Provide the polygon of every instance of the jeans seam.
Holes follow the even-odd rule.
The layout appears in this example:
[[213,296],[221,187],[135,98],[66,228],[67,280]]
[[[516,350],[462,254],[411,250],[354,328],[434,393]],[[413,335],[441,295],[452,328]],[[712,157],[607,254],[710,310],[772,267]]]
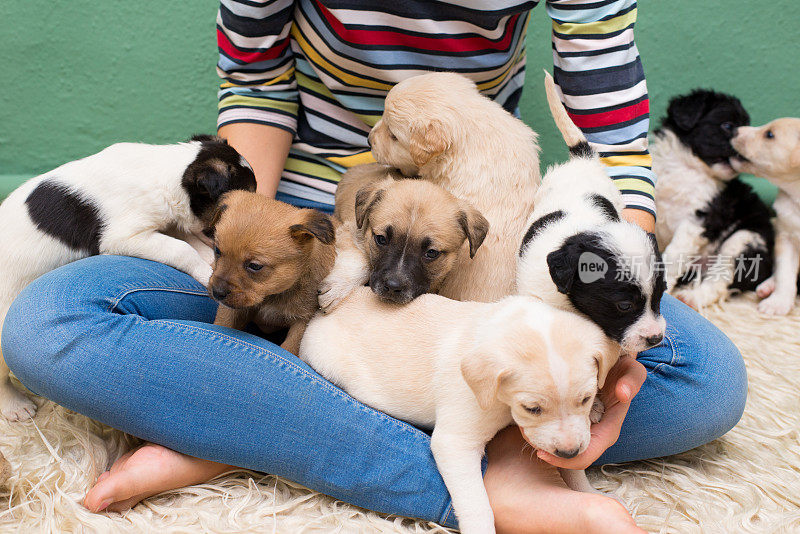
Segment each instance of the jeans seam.
[[449,498],[447,507],[445,512],[439,524],[446,525],[450,524],[448,522],[453,514],[454,511],[451,498]]
[[[331,393],[354,405],[365,412],[389,423],[420,438],[428,439],[428,435],[418,428],[393,418],[387,414],[369,407],[337,387],[319,375],[315,375],[300,367],[296,364],[268,349],[214,330],[213,334],[229,342],[240,344],[256,351],[264,353],[272,357],[276,363],[285,365],[297,374],[311,380]],[[208,330],[182,323],[178,323],[167,320],[155,320],[150,323],[159,323],[195,331],[202,334],[209,334]]]
[[667,340],[672,354],[670,362],[662,362],[656,365],[650,372],[650,374],[656,373],[664,366],[668,366],[673,367],[677,358],[677,351],[674,340],[669,333],[665,332],[664,339]]
[[151,291],[165,291],[175,293],[191,294],[192,295],[203,296],[207,295],[207,291],[203,291],[170,287],[156,287],[144,287],[126,290],[116,298],[113,301],[108,308],[106,312],[113,312],[122,300],[133,293]]

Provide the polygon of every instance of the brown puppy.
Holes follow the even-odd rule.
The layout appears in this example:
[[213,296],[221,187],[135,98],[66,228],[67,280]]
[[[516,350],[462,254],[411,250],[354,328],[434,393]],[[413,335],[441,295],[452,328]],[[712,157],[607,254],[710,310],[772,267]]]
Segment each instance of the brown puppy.
[[373,155],[378,162],[397,168],[406,176],[417,176],[441,186],[459,198],[468,201],[484,215],[490,224],[489,234],[474,260],[464,256],[440,290],[441,295],[458,300],[494,301],[515,292],[516,257],[519,247],[519,236],[525,233],[527,218],[533,210],[535,194],[540,182],[537,134],[495,102],[482,95],[473,82],[459,74],[438,72],[425,74],[403,80],[392,88],[385,99],[384,113],[369,135]]
[[335,260],[334,227],[327,215],[314,210],[297,208],[255,193],[237,191],[223,197],[211,229],[215,243],[215,260],[209,288],[212,297],[221,303],[214,324],[240,329],[253,320],[266,334],[289,326],[289,331],[282,347],[296,355],[306,325],[318,308],[317,294],[320,282],[329,272]]
[[381,165],[373,164],[353,168],[343,176],[336,194],[336,214],[343,223],[337,231],[337,257],[335,266],[320,288],[320,306],[327,313],[356,288],[368,282],[373,291],[383,299],[405,304],[423,293],[436,293],[462,257],[473,257],[487,234],[489,222],[468,202],[458,200],[443,188],[427,181],[412,179],[396,179],[396,173]]

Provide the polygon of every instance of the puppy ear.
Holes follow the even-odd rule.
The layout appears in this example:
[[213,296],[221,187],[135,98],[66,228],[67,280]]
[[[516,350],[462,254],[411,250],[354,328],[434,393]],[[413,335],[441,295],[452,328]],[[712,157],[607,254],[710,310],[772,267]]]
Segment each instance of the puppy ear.
[[418,167],[422,167],[433,158],[443,153],[450,147],[452,140],[446,131],[441,121],[435,120],[430,120],[426,124],[415,126],[411,131],[411,135],[409,143],[409,151],[414,164]]
[[205,225],[202,231],[204,235],[212,239],[215,237],[215,228],[228,206],[223,201],[225,196],[224,194],[216,205],[209,221]]
[[457,214],[458,222],[464,232],[469,244],[470,258],[474,258],[477,251],[483,242],[489,230],[489,222],[482,214],[469,203],[465,201],[460,201],[461,208]]
[[558,249],[548,254],[546,259],[551,277],[559,292],[564,294],[568,294],[577,275],[578,263],[581,252],[580,246],[576,243],[567,242]]
[[463,359],[460,366],[462,375],[475,396],[481,409],[487,410],[491,407],[497,397],[497,393],[501,383],[510,374],[507,370],[499,368],[495,362],[481,354],[472,354]]
[[196,185],[202,190],[206,192],[212,201],[217,201],[229,188],[230,177],[227,172],[221,172],[215,168],[209,165],[199,170],[196,179]]
[[604,385],[609,372],[617,362],[620,356],[620,349],[618,345],[612,341],[606,338],[603,343],[603,346],[595,353],[594,357],[597,364],[598,373],[597,376],[598,389],[602,388]]
[[293,238],[302,244],[313,238],[317,238],[322,243],[327,245],[333,243],[335,239],[335,231],[332,223],[329,217],[323,213],[316,210],[303,210],[308,212],[305,216],[306,218],[305,222],[300,224],[295,224],[290,227],[290,233]]
[[358,190],[355,197],[355,217],[357,228],[361,229],[368,217],[370,212],[383,197],[384,191],[380,184],[376,182],[365,186]]
[[705,112],[709,96],[709,92],[704,90],[696,90],[688,95],[674,98],[670,101],[668,106],[667,115],[680,130],[688,131],[695,127]]

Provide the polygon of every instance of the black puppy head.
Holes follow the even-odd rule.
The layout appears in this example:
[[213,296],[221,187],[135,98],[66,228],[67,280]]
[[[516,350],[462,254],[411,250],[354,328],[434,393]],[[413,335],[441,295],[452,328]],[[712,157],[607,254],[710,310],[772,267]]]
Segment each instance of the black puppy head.
[[256,188],[255,176],[251,167],[241,155],[222,138],[205,135],[192,136],[191,142],[199,143],[199,149],[193,162],[189,164],[183,174],[182,185],[190,197],[190,205],[193,213],[204,222],[208,223],[213,214],[216,203],[224,193],[234,190],[244,190],[254,192]]
[[551,277],[559,292],[565,294],[576,309],[600,326],[606,335],[618,343],[622,344],[630,327],[638,321],[646,311],[648,300],[643,288],[635,277],[619,276],[622,268],[617,254],[610,250],[603,242],[603,236],[593,232],[583,232],[570,237],[556,250],[548,254],[547,261]]
[[750,117],[736,97],[722,93],[697,88],[689,94],[672,98],[668,106],[667,115],[662,121],[661,127],[672,130],[684,144],[688,146],[696,156],[709,165],[726,161],[737,154],[729,142],[739,126],[750,125]]

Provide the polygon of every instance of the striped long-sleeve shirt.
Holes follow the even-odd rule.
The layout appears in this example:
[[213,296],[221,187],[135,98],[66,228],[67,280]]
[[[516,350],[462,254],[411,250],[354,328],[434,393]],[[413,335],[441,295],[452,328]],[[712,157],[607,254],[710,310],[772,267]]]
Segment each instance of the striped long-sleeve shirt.
[[[292,132],[294,139],[278,190],[279,198],[298,204],[330,209],[340,174],[349,166],[374,161],[367,145],[367,134],[382,114],[385,95],[397,81],[429,71],[456,71],[472,79],[482,93],[515,113],[524,82],[526,32],[530,11],[539,2],[511,0],[462,0],[456,3],[428,0],[393,2],[370,0],[222,0],[217,21],[220,85],[218,126],[244,121],[269,125]],[[554,77],[570,115],[594,145],[623,194],[627,206],[654,212],[654,181],[646,139],[649,123],[649,101],[643,70],[632,33],[638,8],[635,0],[548,0],[545,7],[553,22]]]

